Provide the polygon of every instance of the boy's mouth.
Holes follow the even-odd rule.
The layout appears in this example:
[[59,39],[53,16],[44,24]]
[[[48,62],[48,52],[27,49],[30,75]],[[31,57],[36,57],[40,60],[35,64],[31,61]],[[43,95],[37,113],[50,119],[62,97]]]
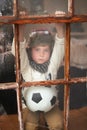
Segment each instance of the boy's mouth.
[[39,64],[40,63],[43,63],[44,61],[44,59],[38,59]]

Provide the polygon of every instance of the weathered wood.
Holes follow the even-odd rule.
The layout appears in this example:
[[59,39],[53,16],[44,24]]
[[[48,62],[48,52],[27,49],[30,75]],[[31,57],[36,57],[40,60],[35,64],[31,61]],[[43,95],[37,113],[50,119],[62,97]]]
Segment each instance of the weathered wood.
[[62,17],[59,16],[57,17],[53,15],[47,16],[49,15],[37,16],[32,16],[34,15],[30,16],[29,15],[16,17],[17,16],[0,16],[0,22],[1,26],[3,24],[31,24],[29,23],[34,24],[38,24],[36,23],[40,24],[41,22],[41,24],[46,23],[58,23],[56,22],[66,23],[81,22],[87,22],[87,14],[85,15],[76,15],[72,16],[72,17],[68,15],[66,16],[60,16]]
[[[67,16],[57,16],[59,17],[54,16],[54,14],[38,16],[36,15],[30,15],[32,16],[27,15],[23,16],[25,15],[20,16],[19,13],[17,0],[14,0],[14,3],[13,16],[0,16],[0,25],[5,24],[16,24],[15,27],[15,43],[16,53],[16,82],[18,83],[10,84],[0,84],[0,89],[15,88],[16,88],[17,92],[18,109],[19,121],[20,126],[20,130],[23,130],[22,118],[20,96],[21,98],[20,91],[21,87],[25,86],[40,85],[50,85],[65,84],[65,102],[64,109],[65,107],[64,114],[65,115],[64,122],[64,130],[66,130],[68,129],[68,125],[69,109],[69,86],[71,83],[86,82],[87,80],[87,78],[84,77],[80,78],[71,78],[69,77],[69,73],[70,55],[69,57],[70,53],[69,51],[70,49],[70,28],[71,27],[67,26],[68,31],[66,31],[66,45],[67,45],[65,49],[66,54],[65,63],[65,78],[61,80],[46,81],[34,82],[27,82],[20,84],[20,73],[19,54],[19,45],[18,40],[19,36],[18,25],[21,24],[33,24],[54,23],[59,23],[57,22],[65,23],[82,22],[87,22],[87,14],[85,15],[75,15],[74,12],[74,4],[73,0],[68,0],[68,14],[65,15]],[[41,115],[40,114],[40,119],[43,121],[41,117],[43,116]],[[10,128],[8,129],[10,130]],[[6,123],[7,125],[7,122]],[[87,130],[87,127],[86,128]]]

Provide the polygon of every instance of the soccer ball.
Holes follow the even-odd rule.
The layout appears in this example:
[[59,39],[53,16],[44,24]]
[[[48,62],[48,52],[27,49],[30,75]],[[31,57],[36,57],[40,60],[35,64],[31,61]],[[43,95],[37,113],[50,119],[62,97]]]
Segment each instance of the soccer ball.
[[26,102],[26,104],[31,111],[35,112],[36,111],[40,111],[47,112],[51,110],[54,106],[56,102],[57,97],[57,93],[56,88],[52,87],[38,86],[39,87],[35,86],[33,86],[28,88],[27,88],[24,93],[24,98]]

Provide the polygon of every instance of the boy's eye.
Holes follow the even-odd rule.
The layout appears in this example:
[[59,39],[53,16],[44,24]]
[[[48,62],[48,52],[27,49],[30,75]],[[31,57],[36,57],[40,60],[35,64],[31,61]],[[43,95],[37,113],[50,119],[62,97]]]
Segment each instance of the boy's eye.
[[47,49],[43,51],[48,52],[50,51]]
[[41,49],[37,48],[34,50],[38,51]]

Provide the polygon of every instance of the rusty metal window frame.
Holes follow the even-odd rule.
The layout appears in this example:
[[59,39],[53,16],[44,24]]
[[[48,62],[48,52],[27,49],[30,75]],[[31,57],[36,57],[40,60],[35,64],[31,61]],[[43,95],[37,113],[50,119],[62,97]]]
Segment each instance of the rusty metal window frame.
[[[21,88],[24,86],[29,87],[27,86],[36,85],[53,85],[64,84],[64,130],[68,130],[69,114],[69,102],[70,84],[75,83],[80,83],[87,82],[87,77],[75,78],[70,78],[70,24],[74,22],[87,22],[87,15],[75,15],[74,12],[74,0],[68,0],[68,12],[67,16],[61,16],[57,17],[53,16],[35,16],[20,16],[18,13],[18,1],[16,0],[14,0],[13,5],[13,16],[0,16],[0,25],[5,24],[14,24],[15,35],[14,36],[15,40],[16,56],[16,82],[12,83],[0,83],[0,90],[9,89],[15,89],[17,94],[17,100],[18,112],[19,126],[20,130],[23,130],[23,124],[21,100]],[[64,75],[64,79],[53,80],[49,81],[27,82],[21,83],[20,72],[20,63],[19,54],[20,56],[19,49],[19,25],[22,24],[34,24],[39,23],[37,24],[46,23],[59,23],[57,22],[65,23],[66,25],[66,29],[65,52],[65,60]]]

